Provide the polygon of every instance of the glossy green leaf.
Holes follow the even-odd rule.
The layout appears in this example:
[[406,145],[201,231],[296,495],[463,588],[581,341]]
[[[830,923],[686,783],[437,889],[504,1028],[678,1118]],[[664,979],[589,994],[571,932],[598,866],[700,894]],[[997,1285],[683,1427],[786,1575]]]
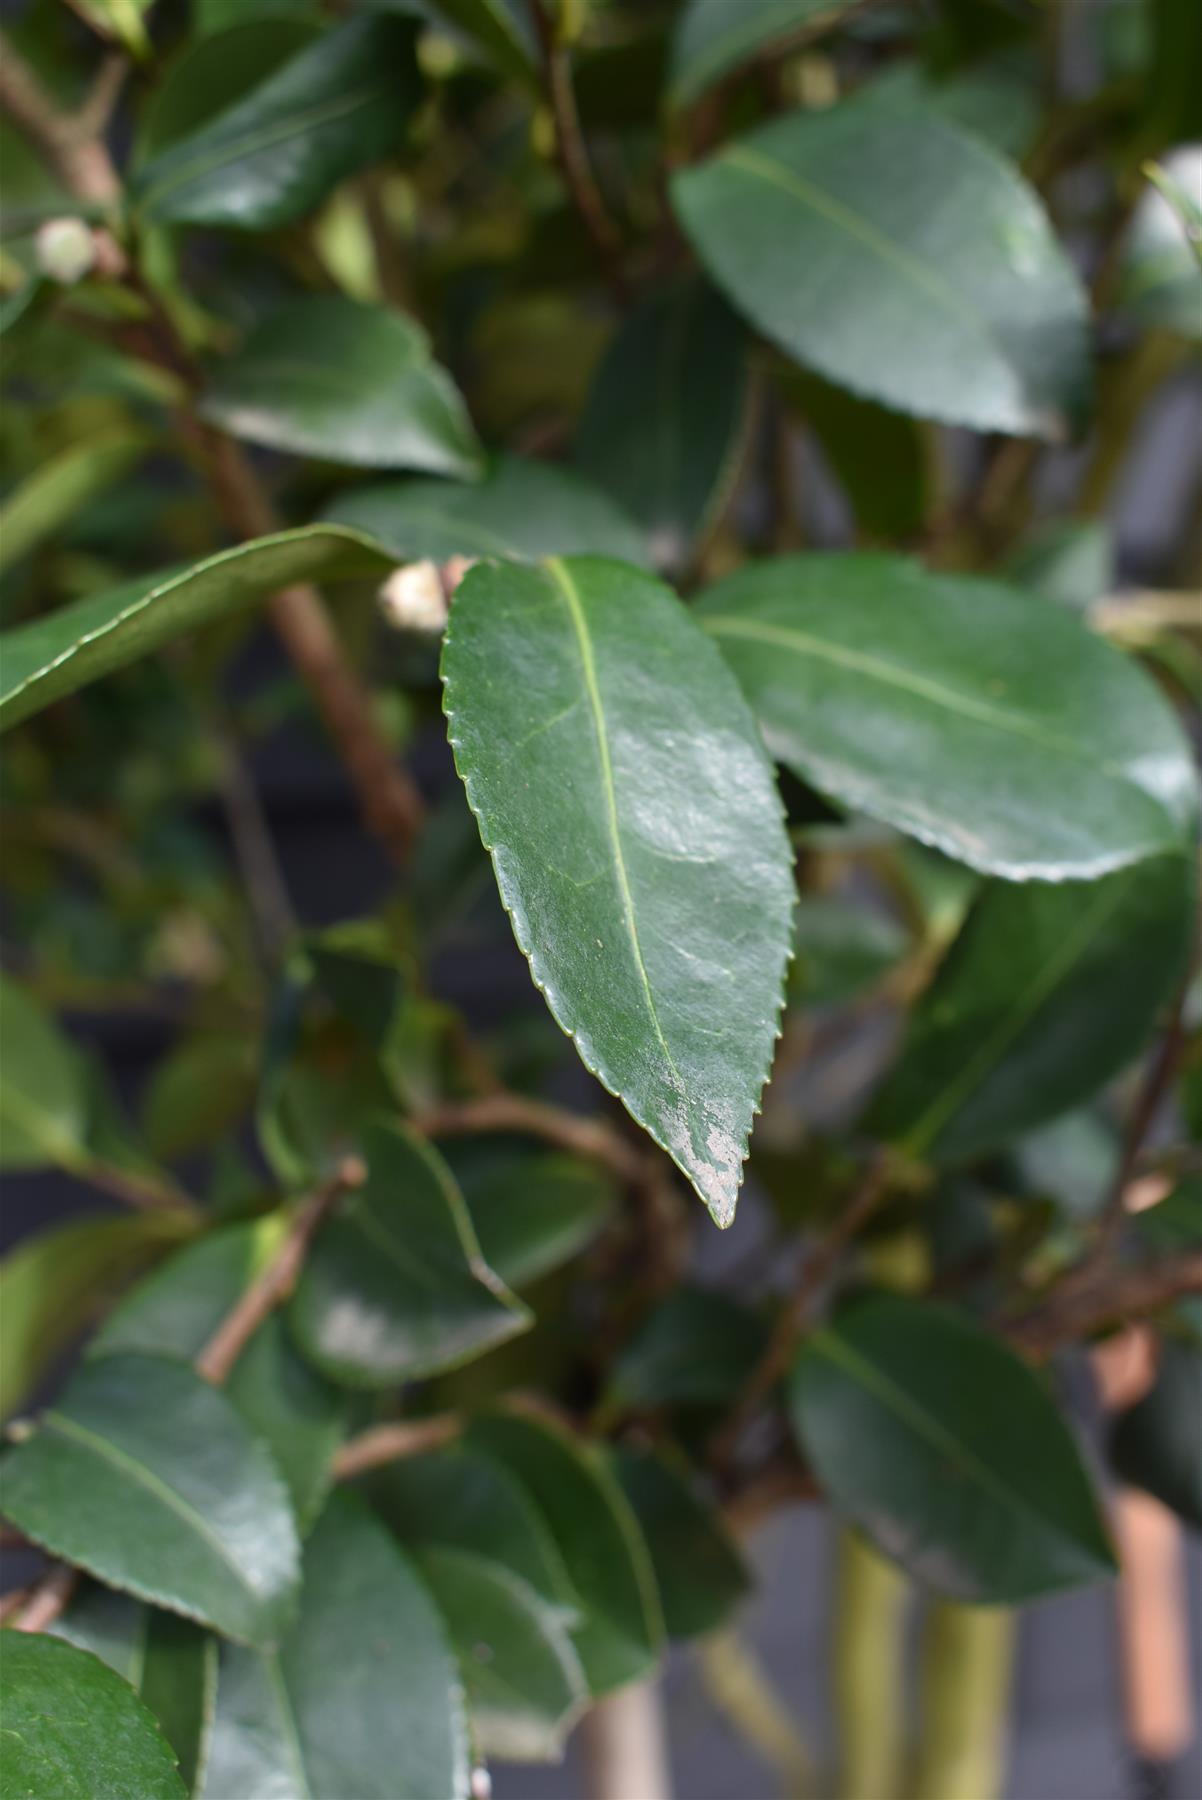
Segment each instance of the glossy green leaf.
[[1193,1526],[1202,1530],[1202,1351],[1197,1346],[1164,1339],[1156,1379],[1148,1394],[1117,1418],[1110,1439],[1110,1457],[1116,1471],[1123,1480],[1151,1494]]
[[567,1733],[589,1697],[583,1672],[563,1615],[550,1607],[512,1570],[471,1552],[441,1548],[422,1551],[418,1563],[448,1630],[464,1682],[474,1741],[484,1756],[522,1762],[559,1759]]
[[167,1161],[210,1146],[247,1116],[253,1100],[257,1070],[255,1048],[244,1033],[205,1032],[184,1038],[153,1069],[142,1102],[142,1124],[147,1143],[155,1156]]
[[176,1759],[154,1719],[126,1682],[95,1657],[51,1636],[6,1632],[0,1662],[0,1733],[3,1737],[3,1792],[18,1800],[146,1800],[184,1800],[185,1789],[176,1768]]
[[125,1216],[87,1216],[22,1239],[0,1262],[0,1416],[7,1416],[29,1402],[44,1373],[117,1288],[181,1238],[189,1227],[167,1213],[148,1210]]
[[718,1292],[681,1286],[674,1290],[647,1315],[615,1361],[611,1382],[613,1396],[628,1408],[653,1409],[667,1405],[725,1406],[736,1397],[766,1348],[767,1330],[762,1320],[744,1304]]
[[373,1506],[407,1548],[417,1551],[432,1547],[468,1552],[504,1566],[520,1579],[545,1603],[574,1617],[577,1600],[562,1557],[540,1513],[518,1480],[485,1454],[456,1445],[437,1454],[403,1459],[372,1472],[364,1479],[363,1488]]
[[1114,1557],[1094,1494],[1073,1437],[1036,1374],[1009,1348],[963,1316],[933,1304],[888,1297],[853,1304],[809,1336],[794,1369],[791,1393],[792,1416],[804,1455],[832,1506],[920,1581],[957,1599],[980,1604],[1013,1604],[1114,1574]]
[[995,582],[930,573],[904,558],[865,554],[785,557],[750,566],[706,591],[697,614],[732,663],[775,757],[823,794],[920,839],[975,868],[1017,879],[1087,878],[1183,842],[1195,829],[1198,784],[1186,740],[1170,708],[1141,669],[1067,613]]
[[[114,1311],[88,1349],[92,1357],[137,1352],[194,1360],[240,1296],[278,1249],[285,1220],[279,1215],[214,1231],[178,1254],[143,1283]],[[303,1361],[293,1346],[279,1314],[268,1317],[247,1344],[225,1384],[225,1392],[252,1431],[269,1448],[289,1491],[300,1525],[305,1528],[315,1517],[331,1484],[333,1457],[343,1432],[344,1404],[336,1389]]]
[[410,469],[461,478],[474,477],[480,470],[480,451],[462,399],[447,373],[432,359],[427,335],[417,323],[397,312],[333,295],[314,295],[288,302],[259,321],[237,351],[217,365],[201,407],[208,419],[238,437],[282,451],[358,466]]
[[370,1175],[364,1186],[346,1198],[318,1233],[291,1308],[291,1324],[305,1353],[318,1369],[340,1383],[363,1388],[387,1388],[414,1377],[461,1365],[528,1327],[531,1317],[483,1260],[465,1205],[441,1157],[406,1127],[380,1124],[369,1129],[362,1144]]
[[35,1434],[12,1449],[2,1465],[3,1510],[28,1537],[111,1585],[201,1621],[240,1641],[272,1643],[292,1610],[298,1573],[296,1526],[282,1481],[268,1452],[249,1432],[229,1400],[177,1361],[124,1353],[84,1363]]
[[616,1475],[637,1519],[649,1551],[669,1637],[688,1639],[720,1628],[752,1586],[750,1572],[715,1507],[705,1503],[677,1468],[656,1454],[619,1446],[612,1454]]
[[645,527],[655,564],[668,569],[680,568],[728,496],[735,473],[747,408],[748,384],[747,350],[744,330],[725,302],[705,282],[696,280],[652,294],[625,317],[594,375],[578,434],[575,456],[581,469]]
[[932,111],[1015,159],[1026,156],[1039,130],[1041,119],[1039,62],[1029,45],[1021,44],[1010,50],[1001,50],[969,66],[948,70],[926,70],[917,60],[892,64],[873,82],[873,98],[899,105],[917,106]]
[[386,545],[401,562],[426,558],[440,563],[455,555],[531,559],[552,555],[599,553],[641,565],[646,559],[646,546],[641,531],[608,496],[565,467],[505,455],[493,462],[482,481],[466,483],[435,480],[392,481],[342,492],[327,513],[331,520],[360,529]]
[[789,37],[812,20],[834,23],[852,0],[687,0],[676,26],[671,49],[669,97],[677,105],[685,105],[736,68]]
[[466,1800],[468,1775],[467,1743],[458,1678],[437,1613],[422,1583],[387,1534],[354,1497],[341,1492],[333,1497],[308,1543],[299,1617],[274,1651],[223,1648],[219,1670],[216,1709],[200,1800],[244,1800],[271,1795],[290,1800]]
[[662,1636],[662,1618],[647,1550],[632,1512],[600,1451],[586,1447],[558,1426],[513,1413],[493,1413],[474,1420],[467,1435],[468,1446],[496,1460],[524,1486],[554,1539],[581,1605],[582,1617],[572,1636],[592,1694],[598,1696],[645,1675],[656,1663]]
[[[1117,307],[1131,319],[1144,327],[1165,329],[1195,340],[1202,338],[1202,271],[1189,227],[1168,193],[1152,184],[1139,199],[1125,243],[1116,290]],[[1164,173],[1188,195],[1197,194],[1202,180],[1202,144],[1181,147],[1164,160]],[[1202,226],[1194,226],[1198,243],[1202,243]]]
[[1113,585],[1114,557],[1113,533],[1105,521],[1058,520],[1048,523],[1024,540],[1006,562],[1006,578],[1048,599],[1082,612],[1105,597]]
[[459,29],[483,48],[501,71],[520,79],[529,79],[538,66],[539,55],[537,35],[528,0],[417,0],[419,10],[428,14],[433,21],[442,20]]
[[189,1620],[150,1607],[123,1594],[91,1584],[80,1590],[52,1629],[54,1635],[98,1657],[130,1684],[154,1717],[178,1759],[180,1775],[191,1795],[202,1762],[215,1694],[217,1659],[217,1640]]
[[78,511],[121,479],[146,451],[152,439],[146,431],[132,425],[118,426],[72,444],[42,463],[0,503],[0,570],[9,567],[63,528]]
[[286,11],[287,0],[276,0],[277,13],[255,18],[249,0],[233,0],[234,16],[208,24],[196,17],[197,7],[192,6],[194,30],[199,32],[168,62],[141,117],[131,156],[133,170],[143,169],[149,161],[195,133],[251,93],[321,35],[322,26],[311,8],[307,20],[297,7],[291,17]]
[[832,381],[897,409],[982,430],[1060,438],[1080,416],[1089,385],[1085,296],[1036,196],[1008,162],[928,109],[897,106],[868,94],[824,111],[794,113],[766,125],[673,180],[677,213],[708,270],[747,317],[783,350]]
[[380,547],[346,529],[321,525],[284,532],[217,553],[179,571],[146,576],[48,612],[0,635],[0,728],[7,728],[45,705],[211,621],[227,615],[295,582],[383,577],[393,561]]
[[584,1248],[613,1216],[617,1198],[615,1184],[596,1164],[564,1154],[532,1151],[509,1139],[502,1145],[476,1139],[456,1139],[442,1147],[449,1166],[459,1182],[486,1261],[508,1285],[520,1289],[564,1263]]
[[85,1135],[86,1101],[80,1063],[52,1019],[18,981],[0,972],[0,1040],[5,1048],[0,1060],[0,1168],[33,1169],[77,1159]]
[[1186,967],[1193,927],[1195,885],[1189,860],[1172,854],[1140,863],[1091,883],[987,884],[934,980],[914,1009],[899,1056],[873,1109],[873,1125],[883,1135],[900,1138],[913,1154],[953,1159],[980,1154],[1080,1104],[1139,1053]]
[[352,19],[303,50],[255,88],[198,129],[146,163],[138,173],[133,198],[141,217],[154,223],[188,223],[262,230],[287,224],[313,209],[339,181],[389,154],[400,143],[419,95],[411,26],[402,20],[378,14]]
[[444,701],[452,746],[520,944],[556,1021],[573,1037],[584,1062],[677,1162],[722,1226],[732,1219],[748,1134],[773,1053],[794,885],[779,803],[754,727],[722,665],[670,591],[628,566],[599,559],[570,559],[533,567],[483,565],[469,572],[456,597],[443,654]]

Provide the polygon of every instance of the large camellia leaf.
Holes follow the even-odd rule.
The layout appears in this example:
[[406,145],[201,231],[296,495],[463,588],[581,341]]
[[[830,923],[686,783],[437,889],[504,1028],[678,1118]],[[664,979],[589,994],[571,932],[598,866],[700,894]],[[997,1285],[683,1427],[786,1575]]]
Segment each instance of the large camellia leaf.
[[93,1317],[113,1291],[188,1234],[191,1222],[173,1211],[148,1209],[127,1215],[82,1217],[23,1239],[0,1260],[0,1417],[28,1402],[44,1372]]
[[681,12],[671,47],[669,96],[675,104],[686,105],[723,76],[807,24],[812,18],[836,23],[839,13],[849,5],[851,0],[689,0]]
[[1195,886],[1191,864],[1184,855],[1167,855],[1136,864],[1091,883],[987,884],[945,961],[911,1015],[902,1050],[874,1107],[873,1124],[882,1135],[901,1137],[913,1154],[949,1159],[980,1154],[1080,1104],[1140,1052],[1185,968],[1193,931]]
[[418,1561],[456,1649],[466,1691],[474,1739],[485,1755],[515,1761],[554,1759],[562,1755],[563,1739],[589,1697],[584,1675],[564,1615],[541,1600],[531,1587],[504,1565],[467,1551],[442,1548],[423,1551]]
[[750,566],[707,590],[697,614],[733,665],[774,755],[819,791],[919,838],[973,867],[1015,879],[1088,878],[1181,842],[1194,830],[1198,788],[1189,748],[1173,713],[1144,672],[1063,609],[990,581],[931,574],[906,558],[856,555],[785,557]]
[[2,1468],[3,1511],[25,1535],[105,1582],[194,1618],[239,1641],[270,1643],[277,1637],[292,1609],[298,1577],[298,1535],[286,1491],[270,1454],[250,1433],[228,1399],[178,1361],[129,1353],[85,1363],[33,1435],[9,1451]]
[[625,564],[579,557],[532,567],[483,565],[469,572],[454,602],[442,663],[450,741],[518,939],[554,1017],[574,1039],[585,1063],[678,1163],[722,1226],[732,1219],[748,1135],[772,1054],[787,956],[793,890],[791,857],[769,768],[753,725],[721,660],[668,589]]
[[[187,1362],[196,1358],[247,1287],[277,1251],[287,1220],[282,1213],[215,1231],[179,1253],[134,1290],[112,1314],[88,1347],[91,1357],[134,1352],[177,1356]],[[344,1397],[300,1357],[279,1314],[271,1314],[254,1333],[224,1383],[224,1390],[249,1427],[273,1453],[303,1528],[315,1518],[332,1479],[332,1460],[343,1431]]]
[[825,111],[799,112],[773,121],[674,178],[676,211],[707,268],[744,314],[794,358],[835,382],[900,410],[985,430],[1061,438],[1081,414],[1088,389],[1086,298],[1034,193],[1000,155],[920,105],[899,107],[870,93]]
[[433,1603],[417,1575],[381,1525],[349,1494],[334,1495],[307,1545],[300,1614],[277,1648],[264,1652],[228,1647],[222,1651],[207,1765],[198,1800],[247,1800],[251,1796],[297,1800],[466,1800],[468,1777],[467,1739],[458,1676]]
[[552,1424],[513,1413],[498,1412],[475,1419],[467,1436],[469,1448],[483,1452],[516,1478],[542,1518],[560,1554],[580,1603],[580,1616],[572,1637],[592,1693],[598,1696],[646,1675],[655,1665],[663,1636],[663,1621],[649,1555],[632,1511],[603,1456]]
[[[727,496],[734,475],[747,404],[748,374],[745,331],[724,300],[702,281],[696,280],[645,299],[622,323],[595,374],[581,422],[576,454],[580,467],[645,526],[656,565],[671,570],[681,566]],[[648,418],[648,395],[654,395],[654,418]]]
[[53,1634],[101,1659],[131,1686],[154,1716],[177,1757],[182,1778],[191,1794],[203,1756],[215,1690],[217,1663],[217,1639],[192,1622],[97,1585],[88,1583],[74,1596],[67,1610],[52,1628]]
[[239,349],[216,367],[201,406],[206,417],[235,436],[282,451],[357,466],[419,470],[461,479],[480,474],[480,451],[462,398],[445,370],[432,359],[427,335],[415,321],[386,307],[365,304],[337,295],[313,295],[288,302],[258,322]]
[[610,555],[638,564],[646,560],[646,547],[638,527],[605,493],[568,469],[516,456],[497,458],[482,481],[464,482],[430,479],[377,483],[340,494],[327,515],[333,520],[357,528],[382,542],[402,561],[426,558],[441,562],[456,555],[527,559],[553,555],[593,553]]
[[699,1636],[721,1627],[751,1586],[751,1576],[717,1510],[702,1500],[681,1471],[655,1453],[620,1446],[611,1453],[615,1472],[636,1517],[650,1554],[668,1633],[673,1639]]
[[291,1309],[291,1324],[308,1358],[332,1379],[353,1386],[387,1389],[401,1381],[460,1365],[529,1327],[530,1315],[483,1260],[466,1207],[447,1168],[435,1151],[403,1127],[379,1125],[369,1128],[362,1141],[370,1175],[365,1185],[346,1199],[317,1235]]
[[577,1598],[558,1548],[535,1504],[517,1479],[487,1455],[457,1445],[435,1454],[403,1459],[369,1473],[362,1485],[373,1507],[406,1546],[420,1551],[429,1547],[468,1552],[510,1570],[544,1601],[566,1615],[575,1616]]
[[154,1718],[129,1685],[96,1657],[54,1637],[6,1631],[0,1663],[0,1738],[3,1742],[3,1790],[6,1796],[71,1800],[184,1800],[185,1792],[172,1751]]
[[802,1449],[831,1505],[922,1581],[956,1598],[980,1604],[1015,1604],[1056,1589],[1106,1578],[1114,1573],[1113,1553],[1078,1448],[1038,1377],[1008,1347],[967,1319],[936,1305],[889,1297],[855,1303],[809,1337],[795,1366],[791,1410]]
[[351,20],[303,49],[250,92],[144,165],[138,172],[133,198],[140,215],[156,223],[217,225],[259,231],[289,223],[316,206],[340,180],[386,155],[400,143],[420,92],[413,52],[413,26],[404,19],[375,14]]
[[54,700],[157,649],[174,638],[243,607],[295,582],[383,577],[394,561],[383,549],[356,533],[336,526],[317,525],[276,534],[215,554],[185,569],[145,576],[46,613],[0,635],[0,728],[6,728]]
[[4,1052],[0,1059],[0,1168],[35,1169],[76,1158],[82,1149],[86,1129],[87,1101],[81,1064],[54,1021],[20,983],[0,972],[0,1036]]

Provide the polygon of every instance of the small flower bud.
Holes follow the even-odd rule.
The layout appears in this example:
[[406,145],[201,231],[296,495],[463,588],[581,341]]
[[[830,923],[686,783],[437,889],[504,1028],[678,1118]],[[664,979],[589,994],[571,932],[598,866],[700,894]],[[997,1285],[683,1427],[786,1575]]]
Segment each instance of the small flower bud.
[[36,237],[36,256],[39,270],[52,281],[65,286],[75,284],[92,270],[96,262],[96,248],[92,228],[83,220],[76,217],[64,217],[45,221],[38,230]]

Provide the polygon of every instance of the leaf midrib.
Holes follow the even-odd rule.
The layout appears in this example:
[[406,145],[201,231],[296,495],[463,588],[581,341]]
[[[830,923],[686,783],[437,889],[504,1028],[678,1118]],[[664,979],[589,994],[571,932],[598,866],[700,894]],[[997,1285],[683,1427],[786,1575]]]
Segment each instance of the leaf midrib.
[[736,144],[721,154],[719,161],[772,184],[789,193],[894,267],[949,314],[967,326],[1010,373],[1014,373],[1012,360],[983,316],[964,303],[955,292],[933,276],[928,266],[852,209],[792,169],[747,144]]
[[809,635],[792,626],[776,626],[760,620],[745,620],[726,615],[699,616],[706,630],[715,636],[762,642],[863,674],[883,685],[913,694],[951,712],[1030,741],[1088,767],[1102,771],[1144,795],[1152,804],[1156,804],[1153,796],[1133,782],[1122,765],[1089,756],[1072,739],[1039,729],[1023,716],[961,692],[921,674],[870,654]]
[[1123,899],[1126,885],[1120,883],[1102,893],[1054,954],[1017,998],[1016,1004],[947,1086],[928,1107],[904,1140],[915,1157],[921,1157],[964,1103],[994,1069],[1013,1040],[1037,1014],[1045,1001],[1079,958],[1098,929],[1108,920]]
[[136,1458],[75,1420],[51,1409],[45,1416],[46,1427],[83,1445],[101,1458],[130,1476],[136,1484],[156,1497],[195,1531],[229,1569],[245,1592],[258,1604],[264,1597],[254,1585],[249,1574],[231,1556],[219,1537],[213,1533],[204,1517],[181,1495]]
[[553,557],[545,564],[566,604],[579,647],[583,677],[593,719],[605,802],[605,814],[626,930],[651,1023],[671,1073],[673,1084],[682,1100],[686,1097],[685,1085],[663,1032],[642,950],[621,835],[615,785],[604,708],[598,682],[592,644],[578,590],[564,561]]
[[811,1347],[827,1357],[862,1386],[937,1451],[947,1457],[1004,1506],[1034,1522],[1042,1533],[1070,1544],[1081,1554],[1081,1543],[1019,1493],[1007,1487],[987,1463],[980,1460],[933,1415],[872,1362],[835,1333],[821,1326],[810,1336]]
[[180,187],[203,180],[231,164],[324,126],[352,113],[373,100],[386,98],[389,91],[387,83],[375,82],[328,101],[313,104],[306,110],[292,113],[277,123],[246,131],[242,136],[222,140],[207,153],[162,176],[158,182],[148,186],[140,198],[140,206],[147,211]]

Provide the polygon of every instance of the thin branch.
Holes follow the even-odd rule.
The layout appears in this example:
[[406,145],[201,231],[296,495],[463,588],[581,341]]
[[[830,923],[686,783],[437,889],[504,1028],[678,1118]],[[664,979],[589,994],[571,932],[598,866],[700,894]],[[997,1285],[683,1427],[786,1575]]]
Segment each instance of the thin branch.
[[108,1194],[126,1205],[142,1210],[174,1211],[199,1217],[199,1210],[189,1196],[170,1179],[127,1169],[84,1155],[79,1161],[65,1161],[61,1165],[68,1173]]
[[70,1600],[80,1577],[80,1569],[66,1564],[58,1564],[28,1592],[27,1601],[15,1623],[15,1628],[23,1632],[37,1633],[46,1631],[60,1615]]
[[842,1212],[805,1261],[790,1299],[781,1315],[766,1350],[713,1443],[713,1457],[720,1465],[731,1460],[742,1432],[754,1412],[788,1368],[796,1345],[810,1322],[811,1314],[837,1267],[848,1245],[873,1215],[887,1190],[890,1170],[889,1156],[884,1147],[875,1149],[857,1187]]
[[384,1424],[367,1430],[345,1443],[335,1456],[333,1467],[335,1480],[348,1480],[371,1469],[437,1449],[455,1440],[463,1430],[460,1421],[452,1415],[440,1415],[435,1417]]
[[103,72],[99,106],[95,90],[78,116],[64,114],[6,35],[0,31],[0,108],[30,141],[67,190],[84,203],[103,206],[115,205],[121,194],[121,183],[101,134],[111,109],[108,89],[112,79]]
[[1100,1211],[1094,1244],[1071,1280],[1074,1286],[1089,1282],[1110,1259],[1122,1233],[1127,1216],[1126,1199],[1144,1144],[1169,1094],[1187,1043],[1184,1014],[1193,974],[1192,960],[1175,998],[1170,1020],[1147,1067],[1124,1129],[1117,1168]]
[[1175,1253],[1140,1264],[1096,1271],[1089,1279],[1083,1279],[1084,1264],[1039,1306],[1005,1328],[1005,1335],[1017,1348],[1042,1359],[1106,1326],[1142,1318],[1181,1297],[1202,1292],[1202,1250]]
[[531,8],[542,50],[547,93],[553,117],[556,147],[562,173],[574,206],[596,250],[603,267],[619,299],[624,295],[624,283],[616,261],[621,236],[608,212],[590,162],[583,134],[572,79],[570,54],[558,36],[557,29],[544,0],[531,0]]
[[252,1336],[271,1313],[290,1296],[295,1287],[310,1241],[334,1204],[346,1191],[362,1185],[368,1171],[359,1158],[349,1156],[329,1179],[316,1189],[298,1208],[279,1251],[232,1308],[195,1360],[196,1372],[217,1386],[225,1381]]
[[457,1136],[491,1132],[528,1133],[556,1146],[601,1163],[623,1182],[642,1186],[648,1175],[648,1158],[603,1119],[587,1119],[549,1104],[502,1091],[464,1102],[452,1102],[431,1108],[413,1122],[426,1136]]

